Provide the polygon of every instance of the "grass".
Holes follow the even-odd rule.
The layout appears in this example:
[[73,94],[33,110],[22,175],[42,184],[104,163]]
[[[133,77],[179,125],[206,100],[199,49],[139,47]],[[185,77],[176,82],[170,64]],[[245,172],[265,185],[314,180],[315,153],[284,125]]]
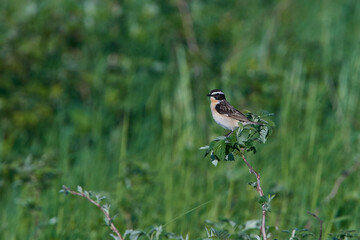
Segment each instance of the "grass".
[[[93,207],[78,200],[60,195],[59,190],[63,184],[74,188],[78,185],[107,196],[112,206],[110,210],[118,214],[115,223],[123,233],[128,228],[146,229],[153,225],[166,224],[166,229],[183,235],[189,234],[190,240],[205,235],[204,224],[206,219],[230,218],[240,222],[261,218],[256,192],[247,183],[254,180],[241,161],[221,163],[215,169],[198,149],[215,137],[226,133],[211,120],[206,94],[213,88],[222,88],[231,103],[242,109],[274,111],[277,127],[267,144],[259,147],[256,155],[249,154],[247,158],[262,177],[262,187],[265,193],[276,193],[267,223],[280,229],[302,228],[306,225],[316,232],[320,227],[305,211],[315,212],[324,222],[324,236],[345,229],[358,229],[360,222],[359,174],[355,173],[346,178],[335,197],[327,203],[325,199],[343,170],[351,168],[359,158],[359,134],[360,50],[358,46],[360,6],[356,0],[343,3],[335,1],[280,1],[265,4],[261,2],[227,4],[213,1],[206,4],[199,1],[191,2],[191,12],[201,55],[197,56],[188,52],[176,6],[149,1],[144,8],[140,0],[125,4],[117,11],[116,4],[108,0],[97,11],[88,6],[87,11],[65,0],[62,7],[52,8],[56,1],[37,5],[39,14],[31,15],[31,5],[26,5],[30,15],[24,15],[21,1],[4,1],[2,9],[10,9],[1,26],[5,33],[1,38],[3,63],[0,87],[1,102],[6,108],[1,109],[0,148],[0,204],[4,207],[0,214],[0,239],[92,239],[107,238],[109,231],[104,225],[102,215]],[[29,100],[44,106],[50,98],[54,103],[52,114],[25,109]],[[43,48],[26,46],[27,40],[21,33],[35,41],[39,41]],[[7,25],[19,32],[12,41],[6,39],[11,32],[4,30]],[[47,98],[35,91],[41,87],[54,94]],[[47,27],[46,18],[54,19],[54,29]],[[287,235],[275,230],[274,235],[281,239]],[[63,94],[56,99],[56,85]],[[26,99],[20,104],[10,105],[17,99]],[[195,64],[200,68],[200,75],[193,72]],[[27,69],[28,61],[34,62],[33,68]],[[10,92],[6,81],[14,87]],[[109,62],[109,57],[113,56],[115,63]],[[30,89],[30,83],[39,83]],[[74,16],[74,22],[67,16]]]

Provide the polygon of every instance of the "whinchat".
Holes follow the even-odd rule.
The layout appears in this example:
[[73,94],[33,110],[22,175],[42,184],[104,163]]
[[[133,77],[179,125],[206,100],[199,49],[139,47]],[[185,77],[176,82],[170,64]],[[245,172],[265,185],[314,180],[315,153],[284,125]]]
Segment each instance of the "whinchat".
[[214,89],[206,96],[210,96],[210,107],[214,121],[218,124],[224,128],[232,131],[225,135],[227,137],[237,128],[239,127],[239,122],[245,125],[250,124],[259,125],[263,125],[258,122],[254,122],[250,120],[242,113],[235,108],[226,100],[225,95],[222,91],[218,89]]

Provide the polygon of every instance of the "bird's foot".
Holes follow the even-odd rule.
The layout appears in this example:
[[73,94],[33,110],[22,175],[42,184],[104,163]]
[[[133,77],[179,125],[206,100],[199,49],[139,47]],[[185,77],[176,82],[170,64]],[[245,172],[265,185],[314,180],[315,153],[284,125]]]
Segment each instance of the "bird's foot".
[[233,130],[231,131],[227,134],[225,136],[226,138],[230,136],[234,131]]

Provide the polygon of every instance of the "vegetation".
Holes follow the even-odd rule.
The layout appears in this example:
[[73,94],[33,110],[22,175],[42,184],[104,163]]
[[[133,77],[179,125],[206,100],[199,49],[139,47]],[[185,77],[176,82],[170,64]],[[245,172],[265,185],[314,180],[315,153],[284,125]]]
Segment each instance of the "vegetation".
[[306,212],[313,212],[323,221],[322,238],[339,239],[355,239],[359,236],[360,216],[359,166],[360,140],[360,63],[359,39],[360,4],[357,0],[341,1],[215,1],[168,1],[136,0],[130,1],[96,0],[74,1],[35,1],[5,0],[0,3],[0,180],[0,239],[105,239],[110,237],[99,210],[78,199],[71,199],[59,193],[62,184],[74,188],[78,185],[107,197],[116,217],[113,222],[122,234],[128,229],[144,229],[145,234],[156,232],[152,226],[165,226],[164,234],[171,233],[191,239],[221,235],[226,232],[234,238],[258,232],[254,226],[261,218],[257,193],[248,183],[254,180],[243,161],[230,161],[215,167],[198,149],[216,137],[228,133],[212,120],[206,95],[211,89],[220,88],[225,92],[229,101],[240,110],[248,109],[260,115],[262,110],[273,112],[276,125],[272,137],[253,154],[247,152],[246,159],[261,175],[264,194],[277,196],[271,202],[272,212],[265,217],[273,237],[279,239],[318,238],[321,224]]
[[242,159],[249,169],[250,173],[255,175],[257,181],[249,184],[255,188],[259,194],[259,202],[262,207],[262,215],[261,224],[259,228],[263,240],[267,240],[269,234],[266,230],[266,216],[270,209],[270,203],[274,196],[265,196],[261,186],[260,175],[245,158],[245,153],[251,151],[255,153],[256,149],[255,145],[257,142],[261,143],[265,143],[270,135],[271,135],[273,123],[270,122],[270,120],[266,121],[259,116],[253,114],[249,114],[248,118],[254,121],[255,124],[244,125],[240,122],[238,128],[225,136],[218,137],[207,146],[200,148],[206,150],[205,156],[210,155],[212,163],[216,166],[219,161],[234,161],[236,156],[241,157]]

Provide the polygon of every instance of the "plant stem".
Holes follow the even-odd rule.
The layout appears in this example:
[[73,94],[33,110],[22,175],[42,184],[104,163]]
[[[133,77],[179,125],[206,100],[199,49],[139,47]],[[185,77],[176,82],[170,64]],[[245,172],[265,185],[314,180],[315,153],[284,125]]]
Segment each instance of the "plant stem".
[[110,223],[110,228],[116,235],[119,239],[119,240],[123,240],[123,238],[120,233],[116,227],[113,223],[111,218],[109,212],[105,210],[103,206],[97,202],[92,199],[88,196],[83,193],[77,192],[72,190],[68,187],[64,185],[63,184],[63,189],[67,192],[65,193],[70,193],[70,194],[79,196],[85,198],[100,209],[103,213],[108,221],[109,225]]
[[322,240],[322,228],[323,222],[316,214],[312,213],[309,211],[307,211],[307,215],[308,214],[312,216],[317,219],[320,225],[319,240]]
[[352,167],[348,169],[343,171],[340,176],[339,176],[335,182],[331,191],[328,195],[328,196],[325,197],[325,201],[327,201],[327,202],[333,199],[336,195],[343,181],[353,173],[356,171],[360,168],[360,162],[356,162]]
[[[259,173],[257,173],[254,169],[249,163],[246,159],[244,155],[242,153],[241,155],[243,160],[248,167],[250,171],[250,173],[255,175],[257,180],[257,183],[256,188],[261,198],[264,195],[261,187],[260,180],[261,177]],[[266,212],[265,208],[265,204],[262,204],[262,219],[261,228],[260,228],[263,238],[263,240],[267,240],[267,237],[265,228]]]

